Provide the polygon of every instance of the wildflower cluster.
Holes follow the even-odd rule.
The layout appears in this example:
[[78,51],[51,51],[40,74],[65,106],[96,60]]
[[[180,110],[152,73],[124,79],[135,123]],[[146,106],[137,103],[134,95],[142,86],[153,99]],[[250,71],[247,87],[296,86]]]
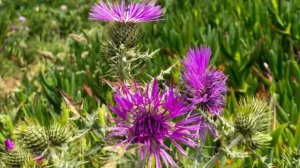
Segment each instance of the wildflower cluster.
[[[94,142],[99,143],[96,148],[88,152],[84,151],[80,159],[89,158],[90,165],[95,166],[89,156],[98,152],[102,159],[114,152],[106,152],[107,144],[111,144],[117,153],[127,155],[116,149],[123,148],[127,150],[136,147],[132,157],[136,159],[137,168],[148,164],[150,168],[155,162],[155,167],[180,167],[180,160],[185,159],[195,167],[213,167],[218,160],[225,156],[236,158],[243,158],[248,157],[250,153],[268,146],[272,138],[269,134],[270,122],[272,118],[272,111],[265,100],[252,98],[242,99],[235,110],[235,114],[229,119],[223,118],[227,89],[226,83],[228,76],[222,71],[215,67],[209,65],[212,54],[211,49],[207,46],[201,46],[189,49],[182,63],[180,87],[175,84],[160,84],[155,76],[148,82],[140,82],[135,79],[136,69],[146,59],[152,58],[157,51],[151,52],[142,52],[139,43],[142,34],[141,23],[159,21],[163,15],[163,9],[153,1],[144,1],[140,3],[126,4],[124,0],[119,3],[100,0],[100,2],[94,5],[89,14],[90,19],[99,21],[110,22],[102,49],[103,56],[107,58],[110,64],[109,74],[115,78],[108,79],[107,83],[111,84],[113,91],[112,102],[106,110],[107,114],[104,118],[104,108],[100,108],[99,113],[85,112],[82,107],[78,108],[72,99],[62,90],[58,88],[58,93],[62,94],[64,103],[75,117],[65,119],[67,124],[51,123],[47,126],[41,126],[38,121],[28,120],[19,122],[14,133],[15,143],[8,139],[4,142],[4,151],[1,155],[0,164],[9,167],[25,167],[33,160],[35,165],[42,163],[47,160],[57,167],[70,167],[81,166],[77,162],[76,157],[58,162],[59,158],[67,155],[77,155],[79,142],[71,147],[68,143],[89,133],[93,137],[85,140],[87,145],[94,146]],[[220,146],[209,160],[203,156],[202,147],[206,142],[208,132],[212,132],[211,136]],[[293,151],[285,155],[292,156],[291,165],[300,165],[296,160],[299,156],[298,151]],[[72,123],[78,127],[76,137],[69,127]],[[90,96],[94,98],[91,90],[86,85],[84,89]],[[119,164],[114,159],[114,164]],[[111,120],[106,121],[105,117]],[[100,99],[96,102],[100,104]],[[264,162],[262,157],[260,162]]]
[[[182,91],[174,85],[169,87],[165,86],[161,90],[156,79],[144,85],[134,80],[132,73],[134,69],[141,63],[144,58],[152,58],[151,54],[140,53],[138,46],[138,42],[141,35],[140,23],[145,22],[158,21],[162,16],[162,8],[153,1],[144,1],[141,3],[132,3],[128,5],[122,0],[121,3],[113,3],[101,1],[93,6],[90,15],[90,19],[111,22],[109,29],[106,43],[103,47],[103,53],[112,63],[112,72],[122,81],[117,83],[114,88],[114,95],[115,105],[110,105],[110,110],[115,113],[116,118],[112,117],[113,125],[109,129],[110,133],[108,137],[121,139],[117,146],[124,145],[126,149],[134,145],[140,146],[139,159],[143,163],[147,162],[151,164],[151,158],[155,159],[156,167],[162,167],[162,161],[166,166],[177,167],[175,159],[177,156],[170,152],[172,147],[178,150],[182,155],[188,156],[187,148],[198,148],[200,139],[205,142],[207,130],[214,132],[214,136],[224,136],[226,141],[232,140],[233,136],[223,135],[217,130],[219,126],[210,120],[210,116],[220,119],[217,123],[226,122],[222,117],[227,89],[226,85],[227,77],[224,73],[216,68],[208,66],[211,56],[211,52],[210,48],[206,46],[190,48],[185,59],[182,62],[183,66],[182,75],[182,82],[185,87]],[[255,105],[249,114],[242,113],[236,117],[234,127],[235,131],[233,135],[242,134],[233,141],[237,144],[245,141],[249,148],[254,149],[265,146],[270,140],[269,136],[264,133],[266,127],[268,118],[259,122],[254,122],[255,118],[267,115],[266,109],[267,105],[257,102],[253,99]],[[219,154],[208,162],[207,167],[210,167],[218,157],[223,154]],[[242,133],[252,131],[249,136]],[[264,131],[259,130],[255,130],[255,128],[263,129]],[[134,62],[139,62],[135,66]]]

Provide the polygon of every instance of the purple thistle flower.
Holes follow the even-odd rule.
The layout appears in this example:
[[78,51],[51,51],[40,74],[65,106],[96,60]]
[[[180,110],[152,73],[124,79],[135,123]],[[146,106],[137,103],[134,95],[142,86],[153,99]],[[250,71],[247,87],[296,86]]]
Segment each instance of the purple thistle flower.
[[208,111],[213,115],[219,115],[222,113],[225,102],[225,95],[227,90],[226,85],[227,76],[221,71],[212,69],[213,68],[208,68],[208,64],[211,56],[211,51],[209,47],[202,47],[198,48],[189,50],[187,57],[183,62],[185,69],[183,72],[183,79],[187,90],[188,90],[190,97],[187,99],[195,105],[199,105],[203,110]]
[[15,146],[15,144],[13,143],[14,142],[9,139],[6,139],[4,143],[5,145],[5,147],[7,151],[11,151],[14,150]]
[[125,4],[125,0],[122,0],[121,4],[113,4],[107,1],[106,3],[102,0],[97,4],[95,4],[92,8],[91,12],[89,14],[90,19],[105,21],[129,22],[135,22],[133,23],[143,22],[147,22],[159,20],[159,19],[162,15],[163,12],[161,7],[160,6],[155,4],[155,1],[148,2],[146,1],[142,3],[132,3],[127,6]]
[[182,97],[176,93],[172,87],[160,91],[156,80],[151,84],[147,84],[146,89],[135,83],[134,88],[129,88],[123,84],[116,91],[114,98],[116,102],[116,105],[109,108],[119,117],[115,119],[117,126],[110,129],[112,131],[110,136],[121,136],[126,138],[119,144],[124,144],[128,145],[133,144],[141,144],[141,153],[140,153],[142,160],[149,158],[150,154],[154,156],[156,163],[156,167],[161,168],[161,158],[167,166],[170,165],[176,168],[176,163],[166,151],[170,149],[164,144],[165,140],[169,140],[182,154],[187,155],[183,147],[181,147],[180,143],[192,147],[196,147],[198,144],[191,139],[198,137],[201,122],[199,116],[192,116],[179,121],[178,120],[174,121],[175,118],[180,117],[188,113],[192,106],[186,106]]

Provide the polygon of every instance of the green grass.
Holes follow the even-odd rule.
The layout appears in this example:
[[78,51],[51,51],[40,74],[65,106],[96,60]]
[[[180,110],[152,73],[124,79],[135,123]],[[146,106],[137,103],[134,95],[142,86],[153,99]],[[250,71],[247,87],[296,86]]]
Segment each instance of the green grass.
[[[163,76],[166,80],[176,84],[180,83],[180,73],[181,69],[180,60],[184,58],[188,48],[203,44],[211,46],[213,55],[211,64],[223,70],[229,76],[227,85],[229,89],[226,108],[224,116],[230,118],[235,112],[237,101],[243,96],[259,96],[273,102],[273,106],[276,111],[276,119],[272,133],[273,140],[269,149],[260,152],[275,162],[280,162],[283,147],[298,147],[300,143],[300,26],[300,0],[283,1],[269,0],[254,1],[246,0],[162,0],[158,2],[164,7],[165,14],[162,21],[144,24],[142,41],[143,49],[153,51],[160,48],[160,52],[154,59],[145,62],[139,70],[141,74],[136,77],[138,81],[149,81],[151,76],[157,76],[164,70],[175,64],[170,74]],[[0,119],[0,143],[7,137],[14,137],[13,128],[18,121],[24,118],[35,118],[45,125],[49,124],[49,120],[66,120],[70,112],[64,107],[62,98],[56,88],[61,88],[77,102],[82,102],[82,109],[90,114],[99,113],[101,105],[113,102],[110,88],[103,81],[109,68],[107,61],[101,54],[101,45],[104,39],[106,24],[88,20],[88,13],[94,1],[43,0],[22,0],[18,1],[0,0]],[[104,163],[97,158],[98,150],[95,155],[87,155],[92,148],[96,150],[102,140],[96,132],[90,132],[81,139],[80,160],[90,161],[85,167],[90,167]],[[259,165],[254,155],[243,161],[236,161],[226,167],[254,167]],[[76,122],[78,129],[83,130],[87,129],[83,123]],[[92,96],[85,91],[85,86],[91,88]],[[19,22],[19,16],[25,16],[26,22]],[[187,167],[191,161],[183,161],[182,166]]]

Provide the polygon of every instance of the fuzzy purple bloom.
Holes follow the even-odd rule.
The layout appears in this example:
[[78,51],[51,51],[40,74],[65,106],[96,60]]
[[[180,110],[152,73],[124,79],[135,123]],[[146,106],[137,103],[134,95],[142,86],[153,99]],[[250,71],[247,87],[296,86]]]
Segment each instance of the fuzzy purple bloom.
[[188,100],[192,102],[194,105],[199,106],[204,110],[209,112],[213,115],[219,115],[222,113],[225,102],[225,95],[227,91],[226,84],[227,76],[222,72],[208,67],[209,59],[210,61],[211,51],[209,47],[201,47],[194,49],[190,49],[187,55],[187,58],[182,62],[185,68],[183,72],[183,78],[185,86],[189,93],[189,97]]
[[136,83],[134,88],[129,88],[124,84],[119,88],[116,89],[114,97],[116,105],[109,108],[119,117],[115,119],[117,126],[111,129],[111,136],[120,136],[126,138],[119,144],[124,144],[128,145],[133,144],[141,144],[141,153],[140,153],[142,160],[147,159],[152,155],[154,156],[157,168],[161,168],[161,158],[167,166],[170,165],[176,168],[176,163],[166,151],[170,149],[165,144],[166,139],[167,140],[172,143],[182,154],[187,155],[184,149],[179,143],[192,147],[196,147],[197,143],[192,139],[198,137],[201,122],[199,116],[192,116],[179,121],[178,120],[174,121],[176,119],[188,113],[192,106],[186,106],[182,97],[174,91],[172,87],[164,89],[160,92],[156,79],[153,84],[149,84],[144,88]]
[[13,143],[14,142],[9,139],[6,139],[4,143],[5,147],[7,151],[11,151],[14,150],[15,146],[15,144]]
[[139,22],[144,22],[157,21],[161,17],[163,12],[161,7],[160,6],[155,4],[155,1],[148,2],[146,1],[142,3],[132,3],[127,6],[126,7],[125,2],[126,1],[122,0],[121,4],[113,4],[107,1],[106,3],[102,0],[97,4],[95,4],[92,8],[91,12],[89,14],[89,18],[95,20],[107,21],[128,22],[138,23]]

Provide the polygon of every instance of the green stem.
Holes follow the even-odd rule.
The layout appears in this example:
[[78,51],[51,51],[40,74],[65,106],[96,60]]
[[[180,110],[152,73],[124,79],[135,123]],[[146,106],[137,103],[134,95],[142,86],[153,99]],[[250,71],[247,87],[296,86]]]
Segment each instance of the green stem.
[[138,160],[136,166],[136,168],[144,168],[145,166],[144,167],[145,164],[145,159],[146,161],[145,157],[142,161],[141,156],[142,155],[138,155]]
[[[272,132],[275,128],[276,122],[276,112],[277,98],[277,94],[273,94],[273,95],[270,102],[271,112],[272,112],[270,118],[271,119],[270,130],[268,131]],[[273,158],[274,152],[272,147],[270,150],[269,148],[268,158],[267,162],[268,164],[272,164],[273,160]]]
[[[211,168],[215,165],[216,161],[220,160],[220,159],[227,153],[222,150],[218,153],[207,162],[204,167],[207,168]],[[228,146],[224,147],[229,150],[236,145],[240,143],[239,142],[243,139],[243,136],[240,134],[232,141],[231,142]]]
[[120,46],[119,49],[120,53],[119,51],[120,56],[119,54],[118,59],[118,64],[119,66],[117,67],[119,72],[119,76],[121,81],[126,81],[128,78],[129,74],[128,73],[130,72],[127,72],[126,65],[124,63],[126,62],[123,60],[126,60],[126,53],[124,49],[124,46]]
[[202,153],[201,152],[201,148],[198,142],[198,147],[197,148],[195,157],[194,162],[194,167],[193,165],[194,168],[199,167],[199,161],[201,164],[202,159],[200,158],[199,160],[199,156],[200,157]]

